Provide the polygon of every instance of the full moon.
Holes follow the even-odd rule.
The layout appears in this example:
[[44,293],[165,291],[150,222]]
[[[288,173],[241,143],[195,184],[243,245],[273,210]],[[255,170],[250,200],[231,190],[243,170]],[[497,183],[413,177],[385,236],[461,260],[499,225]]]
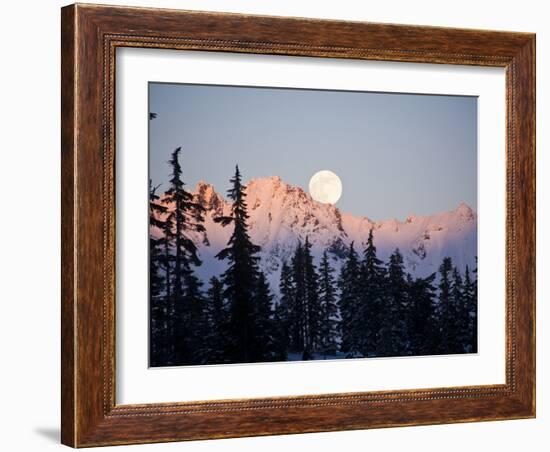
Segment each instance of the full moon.
[[342,184],[340,179],[334,172],[327,170],[323,170],[314,174],[311,178],[309,184],[309,190],[311,195],[316,201],[327,204],[335,204],[340,199],[342,192]]

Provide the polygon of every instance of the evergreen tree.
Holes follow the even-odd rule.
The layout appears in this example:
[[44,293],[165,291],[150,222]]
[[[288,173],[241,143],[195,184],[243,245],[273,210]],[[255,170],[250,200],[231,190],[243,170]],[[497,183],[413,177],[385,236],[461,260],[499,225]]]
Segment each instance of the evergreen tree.
[[204,219],[203,214],[205,210],[200,204],[194,202],[192,194],[185,189],[185,184],[182,179],[182,169],[178,159],[181,152],[181,146],[173,151],[169,163],[172,169],[170,183],[170,187],[163,202],[170,206],[166,220],[173,235],[175,253],[174,264],[174,291],[177,297],[183,293],[183,285],[184,275],[191,264],[198,266],[202,263],[197,254],[197,248],[193,240],[189,237],[188,233],[193,231],[202,232],[205,230],[203,223]]
[[198,359],[194,356],[200,351],[192,348],[195,344],[191,339],[201,333],[204,320],[204,300],[200,291],[201,284],[194,275],[192,266],[199,266],[201,262],[197,254],[196,245],[190,237],[189,232],[201,232],[205,230],[202,223],[204,208],[200,205],[194,202],[192,194],[185,190],[185,184],[182,179],[182,169],[178,159],[182,149],[179,147],[173,151],[169,164],[172,170],[169,188],[163,201],[169,208],[165,221],[168,225],[167,231],[171,237],[173,250],[173,259],[171,305],[173,316],[174,358],[175,364],[187,364]]
[[338,331],[338,310],[336,292],[334,284],[333,270],[330,265],[327,252],[326,250],[323,254],[320,266],[319,291],[319,300],[321,317],[320,328],[320,351],[324,357],[335,354],[338,347],[337,339]]
[[218,364],[226,362],[225,341],[225,337],[227,325],[227,313],[224,305],[222,292],[224,286],[218,278],[212,277],[210,280],[210,286],[207,292],[207,302],[206,317],[208,328],[206,335],[207,349],[207,362],[210,364]]
[[408,325],[407,320],[409,314],[408,310],[407,281],[404,265],[403,258],[399,250],[397,248],[391,255],[388,263],[386,288],[384,300],[385,302],[382,308],[382,317],[378,355],[381,356],[402,356],[408,354],[409,341],[407,329]]
[[464,351],[467,353],[477,353],[477,279],[472,279],[468,265],[467,267],[466,265],[463,290],[464,304],[463,336]]
[[477,353],[478,349],[478,276],[477,259],[476,255],[476,267],[473,271],[474,275],[473,284],[472,296],[470,300],[471,324],[472,342],[473,344],[472,353]]
[[388,315],[393,316],[393,312],[385,304],[385,270],[382,262],[377,256],[377,250],[374,244],[372,228],[368,237],[361,264],[360,275],[359,303],[357,309],[357,320],[355,324],[358,347],[363,356],[376,356],[383,355],[388,352],[387,341],[392,338],[381,336],[383,327],[388,325],[383,323]]
[[436,277],[435,273],[425,278],[417,278],[413,280],[409,274],[408,279],[408,297],[410,301],[410,308],[408,318],[408,329],[409,350],[410,354],[415,356],[432,354],[434,349],[439,345],[439,335],[434,335],[434,332],[438,326],[435,315],[435,307],[436,299],[435,288],[433,284]]
[[187,364],[206,364],[208,359],[208,345],[205,339],[208,333],[207,312],[207,302],[202,291],[203,284],[193,271],[189,270],[184,273],[184,284],[185,290],[183,294],[182,301],[177,305],[183,307],[178,314],[178,318],[181,322],[177,331],[177,362]]
[[162,240],[155,232],[163,231],[164,223],[162,217],[166,211],[166,207],[159,202],[159,197],[156,193],[157,187],[152,187],[152,181],[149,179],[149,250],[150,254],[149,259],[149,281],[150,311],[150,329],[151,333],[150,350],[150,362],[151,366],[157,366],[162,365],[167,358],[167,350],[168,330],[167,317],[168,313],[166,304],[166,300],[163,296],[163,279],[161,274],[162,258]]
[[281,301],[275,303],[273,315],[274,325],[274,335],[273,358],[274,361],[285,361],[288,359],[289,341],[287,323],[287,316],[288,312],[282,304]]
[[437,312],[437,317],[439,326],[437,330],[438,336],[437,345],[433,352],[443,354],[452,353],[453,346],[451,337],[454,319],[454,310],[452,302],[452,275],[453,267],[451,257],[445,257],[442,262],[439,268],[440,279],[438,287],[439,291],[439,300]]
[[307,236],[303,249],[304,255],[304,266],[305,304],[305,312],[306,320],[305,327],[306,347],[303,354],[303,360],[313,359],[313,354],[318,347],[320,336],[321,308],[320,310],[318,287],[318,278],[311,251],[311,245]]
[[218,217],[214,220],[225,227],[232,224],[234,229],[226,247],[215,256],[221,260],[227,260],[229,264],[221,279],[224,285],[224,299],[228,300],[230,314],[228,334],[229,358],[231,362],[253,362],[257,360],[252,345],[255,341],[254,334],[254,301],[256,285],[258,278],[258,253],[261,249],[252,243],[248,231],[248,217],[246,199],[246,186],[242,184],[241,174],[237,165],[234,177],[230,180],[232,187],[228,192],[229,198],[233,201],[230,215]]
[[457,267],[455,267],[453,271],[453,287],[452,291],[455,313],[455,331],[456,335],[455,346],[456,353],[466,353],[468,350],[468,342],[470,331],[470,315],[466,291],[466,285]]
[[274,313],[277,331],[276,334],[276,350],[277,360],[286,360],[290,346],[291,332],[291,325],[294,324],[292,315],[293,313],[294,289],[291,269],[286,262],[282,263],[279,288],[280,298],[275,307],[275,313]]
[[362,329],[366,326],[361,324],[361,319],[359,315],[359,302],[361,291],[359,276],[360,266],[358,254],[355,250],[353,241],[348,248],[346,260],[341,268],[338,283],[338,287],[340,295],[339,303],[341,318],[340,324],[341,336],[341,351],[346,353],[347,357],[355,357],[361,355]]
[[463,282],[462,277],[457,267],[454,267],[452,272],[451,289],[450,315],[452,319],[448,327],[449,329],[447,332],[448,337],[447,342],[449,348],[448,353],[464,353],[464,337],[468,327],[467,308],[464,303],[463,296]]
[[308,322],[307,320],[306,301],[307,293],[305,279],[305,254],[303,245],[299,241],[294,253],[291,263],[292,283],[293,281],[292,294],[292,302],[290,308],[290,347],[293,352],[304,352],[306,348],[306,340],[307,334],[306,330]]
[[253,305],[254,309],[254,341],[252,345],[254,348],[253,353],[255,360],[260,362],[273,361],[276,355],[276,344],[274,343],[276,335],[275,327],[273,317],[272,303],[273,299],[267,280],[264,273],[260,271],[258,275],[255,300]]
[[164,304],[166,311],[167,320],[166,337],[166,341],[164,355],[164,365],[173,365],[175,362],[175,321],[174,317],[175,311],[174,300],[172,288],[173,283],[172,274],[172,265],[174,258],[172,251],[173,235],[170,223],[165,221],[163,227],[163,232],[160,241],[161,253],[160,264],[163,282],[164,294]]
[[156,236],[155,232],[162,233],[165,223],[162,218],[166,211],[166,207],[159,202],[159,196],[155,193],[159,186],[153,187],[151,179],[149,181],[149,232],[150,267],[149,271],[150,275],[150,294],[152,298],[160,297],[163,290],[162,278],[160,274],[160,262],[162,253],[161,249],[162,239]]

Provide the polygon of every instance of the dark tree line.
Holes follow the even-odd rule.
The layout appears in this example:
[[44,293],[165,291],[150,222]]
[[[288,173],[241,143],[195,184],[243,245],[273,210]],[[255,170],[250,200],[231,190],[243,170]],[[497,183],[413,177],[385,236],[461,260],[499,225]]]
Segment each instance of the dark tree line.
[[273,297],[266,278],[258,266],[260,248],[252,243],[248,231],[248,217],[246,199],[246,186],[242,184],[242,177],[237,166],[228,195],[232,201],[231,214],[214,219],[223,226],[232,228],[232,233],[226,247],[218,253],[217,258],[227,262],[227,269],[220,277],[211,279],[206,291],[195,270],[201,263],[191,234],[204,231],[203,219],[204,208],[195,202],[192,194],[185,189],[180,161],[181,148],[177,148],[172,154],[169,164],[172,171],[168,189],[161,199],[155,191],[159,188],[150,186],[149,207],[150,225],[161,231],[160,238],[150,235],[150,301],[151,321],[150,362],[152,366],[252,362],[270,361],[285,359],[276,327]]
[[282,346],[287,352],[304,360],[338,356],[347,358],[470,353],[477,351],[477,283],[467,266],[463,276],[448,257],[443,260],[438,273],[424,278],[414,278],[406,272],[402,255],[397,248],[385,264],[378,258],[371,231],[361,257],[351,242],[338,279],[334,278],[326,250],[323,254],[318,269],[314,264],[307,238],[304,245],[299,243],[289,265],[283,264],[280,282],[280,300],[276,308],[278,328],[282,331]]
[[340,294],[340,313],[341,351],[349,357],[359,356],[370,357],[446,354],[471,353],[477,351],[477,279],[473,279],[468,266],[463,276],[449,257],[443,259],[438,272],[424,278],[414,278],[406,272],[402,255],[397,248],[385,264],[378,258],[371,230],[361,259],[351,243],[338,282]]
[[205,303],[201,282],[194,273],[194,267],[201,264],[194,241],[189,236],[189,232],[203,232],[203,207],[193,201],[193,195],[185,189],[179,157],[182,148],[177,148],[172,154],[169,164],[172,170],[169,187],[161,201],[156,193],[154,188],[150,188],[150,224],[163,231],[162,238],[151,238],[150,257],[151,342],[151,365],[174,365],[182,363],[193,363],[204,358],[206,349],[203,337],[207,330]]
[[185,188],[180,161],[181,148],[176,148],[168,162],[172,171],[168,189],[161,198],[150,182],[149,205],[150,226],[160,232],[150,236],[150,362],[152,366],[235,363],[319,359],[330,357],[370,357],[465,353],[477,351],[477,277],[467,266],[463,274],[454,266],[450,258],[444,258],[437,273],[425,278],[414,278],[406,272],[401,252],[396,248],[386,264],[378,258],[371,230],[365,248],[359,252],[351,242],[337,276],[326,250],[316,265],[309,239],[298,243],[290,260],[282,264],[279,286],[279,298],[275,301],[266,277],[259,267],[259,247],[252,242],[248,230],[248,211],[245,186],[237,166],[227,196],[233,201],[229,214],[214,220],[232,231],[226,246],[216,257],[227,263],[226,272],[210,280],[206,288],[196,275],[196,269],[201,263],[192,234],[204,232],[204,209]]

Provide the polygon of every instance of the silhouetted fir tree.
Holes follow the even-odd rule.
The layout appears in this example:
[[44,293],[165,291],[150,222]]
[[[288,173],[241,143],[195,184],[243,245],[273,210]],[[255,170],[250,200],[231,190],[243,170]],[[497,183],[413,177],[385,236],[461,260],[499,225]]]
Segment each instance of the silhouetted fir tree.
[[261,248],[251,242],[248,232],[248,217],[246,199],[246,187],[242,184],[241,175],[237,165],[234,177],[230,180],[232,187],[228,192],[228,196],[233,202],[230,215],[218,217],[214,220],[225,227],[232,224],[234,228],[226,248],[219,252],[216,257],[221,260],[227,260],[229,264],[221,279],[224,285],[224,298],[228,301],[230,315],[228,333],[229,358],[231,362],[253,362],[257,359],[251,346],[254,342],[254,301],[256,284],[258,277],[258,253]]
[[253,343],[255,360],[260,362],[273,361],[276,355],[276,347],[274,342],[276,335],[273,317],[272,303],[273,299],[267,280],[264,273],[260,271],[257,280],[256,294],[253,306],[254,308],[254,339]]
[[384,303],[382,307],[382,319],[380,333],[378,352],[378,356],[402,356],[408,354],[408,342],[407,321],[408,311],[407,282],[403,259],[400,252],[397,248],[389,258],[389,262],[387,268],[387,276]]
[[174,339],[174,358],[175,364],[181,363],[185,364],[197,360],[196,355],[201,351],[190,348],[195,344],[190,338],[200,334],[203,321],[204,302],[200,289],[201,284],[193,274],[192,265],[197,266],[202,263],[198,257],[196,245],[189,236],[189,232],[201,232],[205,230],[202,223],[204,208],[193,201],[193,195],[185,190],[185,185],[182,179],[182,169],[179,162],[180,146],[173,151],[169,164],[172,171],[169,183],[169,188],[163,201],[168,207],[168,213],[165,220],[169,226],[173,241],[172,245],[173,249],[172,295]]
[[274,345],[273,350],[274,356],[273,361],[285,361],[288,359],[289,343],[288,330],[286,326],[286,316],[288,311],[282,306],[281,301],[276,302],[273,310],[274,330]]
[[451,320],[448,324],[446,333],[447,337],[446,341],[448,349],[447,353],[455,354],[464,352],[463,345],[463,340],[465,325],[467,321],[465,310],[463,303],[463,282],[460,273],[456,267],[453,267],[451,275],[451,287],[449,313]]
[[463,314],[462,327],[462,339],[464,347],[464,352],[469,353],[477,353],[477,281],[471,278],[469,267],[466,266],[465,271],[463,289]]
[[319,351],[326,358],[327,355],[333,355],[337,352],[338,344],[337,340],[338,334],[338,310],[336,292],[334,285],[333,270],[329,262],[327,251],[324,251],[320,265],[319,272],[319,304],[321,317],[320,326],[320,338]]
[[202,291],[203,284],[191,270],[187,270],[184,275],[184,285],[185,289],[182,298],[182,302],[176,304],[182,306],[182,310],[178,314],[178,319],[181,319],[181,323],[184,327],[179,326],[176,345],[178,348],[178,362],[189,364],[203,364],[207,363],[208,353],[208,345],[206,339],[208,333],[207,312],[207,302]]
[[340,323],[341,337],[341,351],[346,353],[346,357],[355,357],[361,354],[361,347],[363,330],[366,326],[361,323],[361,319],[359,315],[359,306],[361,291],[359,276],[360,268],[359,258],[352,241],[348,249],[346,259],[341,268],[338,282],[339,296],[340,294],[339,303],[341,319]]
[[479,313],[478,306],[478,276],[477,255],[476,258],[476,267],[473,271],[475,278],[473,282],[474,286],[474,291],[473,289],[474,296],[472,302],[472,311],[474,314],[472,318],[473,326],[474,349],[473,352],[477,353],[478,349],[478,311]]
[[314,353],[319,345],[320,333],[320,324],[321,316],[318,291],[318,276],[311,252],[311,244],[307,236],[303,249],[304,257],[305,299],[305,307],[306,321],[305,328],[306,346],[303,355],[304,360],[312,359]]
[[205,338],[207,345],[207,363],[218,364],[227,362],[226,357],[226,341],[225,337],[227,326],[227,312],[224,305],[222,292],[224,286],[218,278],[212,277],[210,280],[210,286],[206,295],[206,312],[207,330]]
[[160,264],[162,276],[164,293],[164,303],[167,314],[167,321],[166,342],[163,365],[172,365],[175,361],[175,337],[174,300],[172,288],[173,283],[172,274],[172,265],[174,257],[171,251],[173,236],[170,223],[165,220],[162,235],[160,239],[161,254],[160,259]]
[[293,286],[292,292],[293,296],[292,303],[290,309],[290,316],[291,320],[290,325],[291,350],[295,352],[303,352],[306,347],[306,334],[307,320],[306,301],[307,291],[305,279],[305,254],[303,245],[299,241],[291,261],[291,267]]
[[167,335],[168,331],[167,316],[168,313],[163,292],[163,280],[161,272],[162,260],[162,240],[153,233],[155,229],[162,231],[164,224],[162,217],[166,211],[166,207],[159,203],[159,197],[156,193],[157,187],[152,187],[152,181],[149,180],[149,260],[149,285],[150,307],[150,329],[151,333],[150,350],[150,364],[153,366],[160,366],[167,357]]
[[451,293],[452,287],[452,275],[453,267],[451,257],[445,257],[442,262],[439,268],[439,275],[440,275],[438,288],[439,290],[439,300],[437,312],[438,323],[439,327],[437,332],[439,336],[437,340],[437,348],[433,351],[442,354],[452,353],[452,341],[451,334],[453,328],[454,316],[454,311],[452,303],[452,297]]
[[[361,262],[360,275],[359,302],[358,302],[355,326],[357,330],[357,346],[363,356],[376,356],[384,352],[385,339],[380,336],[381,330],[383,327],[383,321],[388,313],[388,309],[385,303],[385,275],[386,271],[382,262],[377,256],[377,250],[374,244],[373,231],[371,228]],[[390,311],[388,315],[393,315]]]
[[275,307],[275,313],[274,313],[277,332],[276,333],[276,354],[279,360],[286,360],[288,352],[290,348],[291,330],[291,326],[293,323],[293,313],[294,289],[291,269],[286,262],[282,263],[279,288],[280,297],[278,302]]
[[477,353],[477,349],[478,321],[478,307],[477,302],[478,298],[477,287],[477,255],[476,257],[476,267],[473,272],[475,274],[474,285],[474,292],[473,290],[474,295],[471,301],[472,310],[473,314],[472,319],[472,333],[474,341],[474,348],[471,353]]
[[163,289],[162,278],[160,275],[160,267],[159,263],[162,252],[161,249],[162,239],[154,235],[153,230],[157,229],[158,232],[162,232],[165,224],[162,218],[167,209],[159,201],[160,197],[155,193],[159,186],[153,187],[151,179],[149,182],[149,228],[150,270],[149,268],[150,276],[150,294],[152,298],[159,297],[162,293]]
[[409,351],[411,355],[429,355],[438,347],[439,341],[439,334],[434,336],[434,332],[438,327],[437,320],[435,316],[435,309],[436,297],[435,288],[433,284],[436,277],[435,273],[425,278],[418,278],[414,279],[408,275],[408,297],[410,301],[409,315],[407,316],[408,326]]
[[456,353],[466,353],[468,349],[469,330],[470,324],[470,316],[465,285],[463,278],[457,267],[453,268],[453,286],[452,291],[455,313],[455,326],[456,340],[455,347]]

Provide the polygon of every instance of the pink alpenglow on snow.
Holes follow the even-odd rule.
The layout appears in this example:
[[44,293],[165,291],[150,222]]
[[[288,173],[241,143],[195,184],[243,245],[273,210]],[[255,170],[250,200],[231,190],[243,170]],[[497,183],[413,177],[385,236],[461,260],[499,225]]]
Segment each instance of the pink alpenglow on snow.
[[[403,221],[393,219],[378,221],[342,212],[334,205],[317,202],[302,188],[285,183],[278,175],[250,180],[247,184],[248,225],[252,242],[261,247],[260,264],[276,294],[282,263],[289,262],[298,242],[304,242],[307,236],[312,246],[312,252],[317,261],[328,248],[334,268],[338,271],[341,259],[352,240],[358,250],[362,249],[372,228],[379,259],[386,261],[397,247],[402,254],[407,271],[417,277],[425,277],[436,272],[444,257],[451,257],[455,266],[463,272],[467,265],[471,269],[476,268],[477,244],[477,213],[470,207],[462,202],[456,209],[427,216],[410,215]],[[192,191],[196,201],[205,207],[205,233],[192,233],[203,264],[197,268],[198,275],[205,281],[225,270],[225,263],[214,256],[226,245],[232,230],[214,222],[214,218],[229,213],[230,203],[209,184],[201,180]],[[155,236],[159,231],[152,231]]]

